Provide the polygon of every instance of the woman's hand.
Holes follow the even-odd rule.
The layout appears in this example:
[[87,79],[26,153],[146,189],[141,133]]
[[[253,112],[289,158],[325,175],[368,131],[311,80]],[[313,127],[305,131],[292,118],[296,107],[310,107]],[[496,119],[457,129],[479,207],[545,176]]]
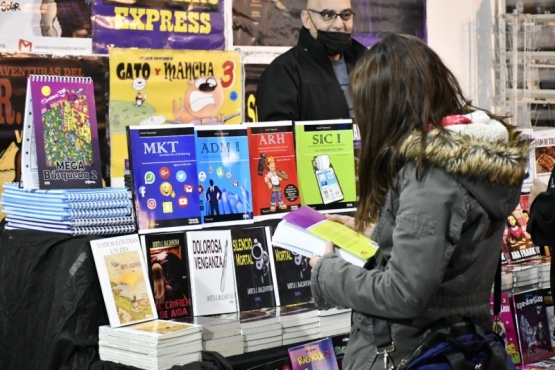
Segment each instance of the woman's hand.
[[[334,253],[334,247],[332,242],[330,241],[329,240],[326,244],[326,248],[324,254],[325,255],[332,253]],[[321,257],[320,255],[314,254],[311,258],[309,262],[310,266],[313,267],[314,267]]]
[[[354,217],[349,216],[345,215],[331,214],[325,214],[326,219],[337,222],[341,223],[346,226],[356,231],[355,226],[355,221]],[[367,228],[365,229],[363,234],[369,238],[375,226],[375,224],[369,224]]]

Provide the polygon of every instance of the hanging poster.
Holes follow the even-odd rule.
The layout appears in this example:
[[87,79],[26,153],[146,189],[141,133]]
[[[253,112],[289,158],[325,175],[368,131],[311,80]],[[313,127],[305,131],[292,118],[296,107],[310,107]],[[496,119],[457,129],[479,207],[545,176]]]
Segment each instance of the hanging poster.
[[183,49],[204,50],[219,50],[224,49],[224,0],[195,1],[153,0],[139,0],[131,2],[127,0],[95,0],[93,7],[93,49],[95,53],[107,53],[110,47],[126,48],[130,47],[179,50]]

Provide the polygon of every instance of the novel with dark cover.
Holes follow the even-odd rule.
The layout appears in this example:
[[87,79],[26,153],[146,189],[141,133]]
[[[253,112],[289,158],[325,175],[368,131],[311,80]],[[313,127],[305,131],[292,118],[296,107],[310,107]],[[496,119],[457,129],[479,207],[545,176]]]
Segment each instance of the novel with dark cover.
[[237,125],[216,125],[214,126],[195,126],[196,138],[196,150],[198,173],[200,204],[202,223],[235,224],[239,223],[252,222],[253,214],[247,129]]
[[280,217],[280,213],[288,212],[298,208],[301,204],[297,174],[293,127],[291,121],[280,121],[276,122],[261,122],[248,124],[249,142],[250,168],[253,192],[253,207],[255,219],[272,218]]
[[194,130],[193,126],[188,124],[176,124],[172,125],[146,126],[127,126],[131,177],[133,184],[133,195],[139,233],[146,233],[177,230],[200,227],[200,217]]
[[513,302],[515,313],[515,318],[518,329],[520,350],[521,352],[522,364],[528,364],[547,359],[553,356],[549,330],[549,325],[542,291],[540,289],[521,293],[515,293],[513,296]]
[[159,233],[147,234],[143,236],[145,252],[146,251],[150,282],[159,318],[170,320],[189,318],[193,317],[191,289],[191,277],[189,272],[188,257],[184,232],[174,232],[170,233]]
[[235,226],[231,231],[233,251],[239,310],[244,311],[276,306],[274,289],[274,285],[270,262],[268,245],[269,237],[269,232],[268,228],[263,226],[251,227],[241,227]]

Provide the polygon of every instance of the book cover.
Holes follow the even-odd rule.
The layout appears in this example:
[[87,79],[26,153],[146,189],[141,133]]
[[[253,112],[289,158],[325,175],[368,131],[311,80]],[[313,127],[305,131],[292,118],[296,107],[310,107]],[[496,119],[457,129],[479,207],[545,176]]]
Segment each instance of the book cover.
[[57,57],[46,54],[18,53],[0,53],[0,80],[3,87],[3,103],[0,112],[0,122],[5,123],[0,125],[0,183],[19,181],[21,176],[22,138],[23,123],[27,94],[28,75],[35,73],[39,73],[69,77],[75,76],[84,77],[91,77],[94,82],[94,92],[97,122],[99,131],[98,135],[101,149],[101,157],[104,179],[107,185],[109,185],[105,171],[108,165],[108,154],[105,158],[103,153],[109,154],[107,143],[106,130],[107,97],[108,89],[108,56],[71,56]]
[[160,232],[164,231],[181,230],[188,228],[200,228],[200,207],[198,189],[195,143],[195,135],[193,126],[186,124],[174,124],[154,126],[127,126],[128,133],[129,157],[130,168],[133,186],[133,195],[139,233]]
[[90,244],[111,328],[118,327],[151,320],[157,318],[155,303],[149,284],[147,266],[144,259],[138,234],[120,236],[91,240]]
[[531,159],[534,161],[533,166],[534,171],[533,178],[536,178],[547,184],[552,170],[555,163],[555,129],[552,128],[546,129],[539,128],[534,130],[533,133],[534,144],[533,146],[534,154]]
[[252,186],[254,219],[259,219],[280,217],[279,213],[284,213],[298,208],[301,204],[295,156],[293,127],[291,121],[267,122],[252,123],[248,127],[248,134],[250,161],[250,169]]
[[311,289],[311,267],[309,264],[309,258],[283,248],[270,244],[269,246],[269,254],[275,287],[276,305],[280,306],[304,303],[313,301]]
[[253,214],[247,128],[241,125],[221,126],[195,126],[200,205],[202,224],[216,223],[220,225],[229,224],[247,223],[252,222]]
[[[508,293],[502,291],[501,296],[501,303],[499,316],[496,320],[494,317],[493,327],[493,331],[503,338],[506,350],[512,361],[516,365],[521,364],[521,356],[516,325],[514,319],[512,304],[512,299]],[[493,318],[494,301],[493,295],[490,298],[490,310]]]
[[287,349],[292,365],[292,370],[315,370],[319,369],[332,370],[339,370],[332,342],[330,338],[327,338],[316,341],[307,343]]
[[354,210],[356,206],[356,186],[355,165],[352,120],[326,120],[324,121],[299,121],[294,123],[296,156],[300,194],[302,204],[311,206],[319,210]]
[[268,242],[270,237],[268,228],[263,226],[251,227],[237,227],[231,229],[235,274],[237,289],[238,306],[240,311],[245,311],[276,306],[273,277],[269,257]]
[[336,252],[344,259],[358,266],[363,266],[369,258],[373,256],[378,250],[378,245],[373,240],[340,223],[326,219],[325,215],[308,206],[302,206],[302,207],[283,216],[275,230],[272,239],[273,244],[293,251],[310,258],[315,254],[324,254],[326,241],[332,241],[336,247]]
[[289,357],[286,357],[275,360],[246,369],[249,370],[291,370],[292,368],[291,359],[290,361]]
[[544,302],[546,309],[549,331],[549,336],[551,341],[552,347],[552,351],[555,355],[555,317],[553,297],[551,288],[545,288],[547,289],[542,289],[542,293],[544,298]]
[[513,302],[515,313],[515,319],[518,329],[519,341],[522,363],[524,365],[548,359],[553,356],[552,347],[549,331],[549,326],[543,294],[540,290],[533,290],[521,293],[515,293],[513,296]]
[[174,320],[179,319],[191,318],[195,315],[192,308],[191,293],[191,276],[189,272],[188,256],[187,251],[184,232],[173,232],[171,233],[155,233],[142,236],[144,246],[146,253],[149,272],[150,283],[156,305],[157,312],[160,319]]
[[540,247],[536,246],[533,242],[530,235],[527,233],[526,228],[529,212],[521,207],[522,202],[517,205],[513,213],[507,217],[503,238],[503,242],[508,253],[509,260],[512,262],[520,262],[525,260],[529,260],[533,258],[541,255]]
[[334,349],[334,351],[336,358],[338,364],[339,370],[342,370],[342,365],[344,356],[346,352],[347,346],[350,336],[350,334],[346,334],[335,335],[331,337],[331,338]]
[[145,49],[119,48],[109,48],[110,69],[109,109],[110,123],[110,142],[111,154],[110,169],[112,186],[124,186],[125,163],[128,159],[126,132],[126,126],[169,123],[191,123],[199,125],[238,124],[242,122],[242,103],[243,95],[240,52],[213,50],[207,51],[195,50]]
[[28,81],[28,98],[23,134],[25,139],[22,145],[22,187],[30,189],[91,188],[102,188],[102,172],[93,83],[91,78],[65,77],[45,75],[30,75]]
[[121,0],[95,0],[92,5],[95,16],[92,20],[94,33],[93,42],[94,53],[107,54],[110,47],[127,48],[160,49],[218,50],[224,49],[224,1],[171,1],[163,2],[148,0],[140,0],[132,2]]
[[186,235],[189,269],[191,274],[193,311],[198,316],[237,312],[237,298],[235,278],[233,264],[233,256],[231,230],[196,231],[188,231]]

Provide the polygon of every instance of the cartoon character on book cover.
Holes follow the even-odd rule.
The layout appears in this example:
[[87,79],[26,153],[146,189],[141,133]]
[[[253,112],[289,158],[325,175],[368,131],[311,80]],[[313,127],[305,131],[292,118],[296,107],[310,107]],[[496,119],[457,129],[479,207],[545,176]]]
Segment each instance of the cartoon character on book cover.
[[[494,318],[493,325],[493,331],[503,338],[506,350],[514,364],[520,364],[521,362],[520,346],[519,346],[517,329],[514,320],[513,310],[511,309],[512,299],[509,295],[510,294],[502,292],[501,295],[501,301],[500,312],[497,318]],[[490,298],[490,310],[493,318],[494,300],[493,295]]]
[[513,298],[519,334],[519,341],[522,357],[522,364],[528,364],[549,358],[553,356],[549,330],[549,326],[543,294],[538,290],[516,294],[514,294]]
[[104,260],[113,295],[120,324],[130,323],[154,317],[155,313],[151,309],[149,298],[147,291],[149,288],[143,276],[139,252],[137,250],[115,254],[104,255]]
[[262,123],[254,124],[249,127],[249,140],[250,162],[253,191],[254,216],[269,216],[290,211],[299,207],[301,203],[298,185],[297,169],[295,160],[293,127],[290,122],[277,122],[273,123]]
[[327,338],[294,347],[288,349],[289,356],[292,364],[292,370],[315,370],[320,369],[335,370],[339,370],[331,338]]
[[198,125],[238,124],[242,122],[242,98],[243,94],[240,53],[236,51],[205,50],[190,50],[185,53],[175,50],[110,48],[110,98],[109,105],[110,125],[112,185],[123,184],[123,179],[127,154],[118,148],[126,148],[125,126],[156,125],[178,123],[192,123]]
[[507,217],[503,240],[505,248],[511,261],[520,261],[540,255],[540,248],[534,245],[530,235],[526,232],[526,227],[528,219],[528,210],[522,208],[520,203],[511,214]]

